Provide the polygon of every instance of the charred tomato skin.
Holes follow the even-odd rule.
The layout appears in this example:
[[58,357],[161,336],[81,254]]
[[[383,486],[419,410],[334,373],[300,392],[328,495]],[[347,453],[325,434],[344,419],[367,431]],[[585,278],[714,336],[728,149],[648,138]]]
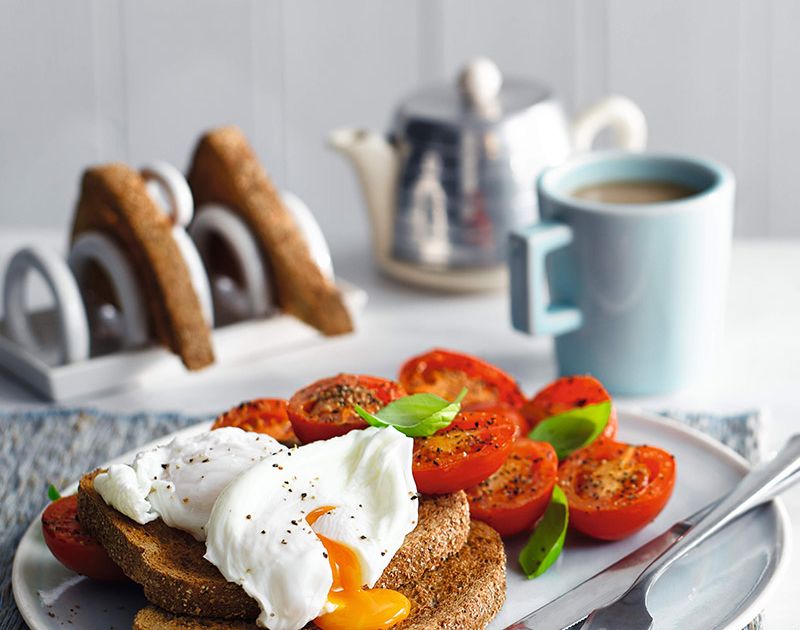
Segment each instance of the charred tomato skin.
[[646,445],[635,446],[602,438],[591,445],[572,454],[561,463],[558,474],[558,483],[567,497],[570,513],[570,526],[581,533],[597,539],[612,541],[624,538],[642,529],[661,512],[671,496],[675,481],[676,469],[674,457],[662,449]]
[[[576,375],[561,377],[540,390],[535,396],[521,407],[521,412],[531,429],[547,418],[589,405],[611,401],[611,397],[600,382],[590,375]],[[618,424],[616,408],[612,406],[610,417],[602,436],[612,440],[616,437]]]
[[517,435],[518,437],[527,435],[531,428],[527,421],[519,409],[503,403],[495,403],[486,402],[482,403],[474,403],[462,406],[464,411],[484,411],[494,413],[498,415],[505,415],[517,425],[518,429]]
[[397,382],[373,376],[348,374],[339,375],[318,380],[295,393],[288,401],[287,412],[295,434],[302,443],[327,439],[345,434],[352,430],[367,428],[368,424],[354,411],[353,404],[358,404],[370,413],[375,413],[390,402],[406,395],[405,391]]
[[243,430],[253,432],[265,434],[284,444],[289,445],[300,444],[294,432],[287,411],[287,403],[284,399],[268,398],[262,398],[244,402],[218,416],[212,425],[212,430],[224,427],[237,427]]
[[461,412],[448,427],[439,430],[431,436],[414,438],[412,470],[418,491],[425,494],[447,494],[476,485],[498,470],[509,454],[517,431],[516,425],[505,416],[486,412]]
[[508,457],[499,470],[478,485],[466,490],[472,518],[486,522],[504,537],[531,530],[549,504],[557,477],[558,461],[555,450],[549,443],[520,438],[514,444]]
[[45,509],[42,515],[42,531],[44,540],[51,552],[61,564],[78,573],[100,581],[119,581],[127,579],[120,567],[113,562],[99,542],[85,530],[78,519],[78,508],[77,495],[69,495],[52,502]]
[[499,403],[518,409],[525,401],[525,397],[514,379],[499,368],[479,358],[467,354],[444,349],[434,349],[423,354],[408,359],[400,369],[398,380],[409,393],[430,392],[452,401],[462,388],[466,387],[468,392],[463,402],[464,407],[479,403]]

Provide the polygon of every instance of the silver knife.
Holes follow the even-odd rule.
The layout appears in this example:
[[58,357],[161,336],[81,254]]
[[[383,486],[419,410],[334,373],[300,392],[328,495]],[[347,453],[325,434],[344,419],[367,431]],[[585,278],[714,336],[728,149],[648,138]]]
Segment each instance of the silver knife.
[[[719,501],[715,501],[687,518],[676,523],[666,531],[633,551],[623,558],[589,578],[569,591],[506,628],[506,630],[565,630],[581,624],[592,611],[609,605],[622,597],[651,563],[665,552],[690,529],[707,515],[718,505]],[[800,471],[793,474],[771,487],[761,498],[760,505],[774,498],[787,488],[800,480]]]

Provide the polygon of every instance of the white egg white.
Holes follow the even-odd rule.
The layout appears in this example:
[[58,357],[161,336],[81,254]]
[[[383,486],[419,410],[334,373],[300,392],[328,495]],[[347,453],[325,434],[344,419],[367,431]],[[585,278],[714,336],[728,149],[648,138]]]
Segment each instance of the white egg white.
[[[369,428],[271,455],[241,474],[220,493],[207,524],[206,556],[228,580],[239,584],[261,605],[259,624],[273,630],[292,630],[300,628],[326,610],[327,595],[333,582],[325,548],[315,532],[348,546],[358,558],[363,584],[373,586],[417,522],[417,496],[411,468],[413,440],[392,428]],[[331,511],[317,520],[312,530],[306,519],[311,510],[332,505]]]
[[137,522],[143,524],[161,517],[168,526],[190,532],[197,540],[206,540],[205,527],[217,497],[228,484],[243,472],[267,457],[288,449],[270,437],[232,427],[226,427],[185,437],[178,437],[167,444],[138,453],[132,465],[114,464],[94,479],[94,488],[108,504]]

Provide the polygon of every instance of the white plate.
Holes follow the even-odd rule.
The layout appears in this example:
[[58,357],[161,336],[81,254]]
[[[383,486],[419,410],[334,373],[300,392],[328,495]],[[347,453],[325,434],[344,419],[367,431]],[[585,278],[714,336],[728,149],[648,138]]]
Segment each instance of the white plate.
[[[732,488],[749,468],[743,459],[706,436],[674,423],[635,412],[620,412],[620,438],[633,443],[650,443],[664,448],[676,456],[678,475],[674,493],[663,513],[652,524],[630,539],[614,543],[591,543],[571,537],[559,562],[538,580],[527,581],[517,569],[516,557],[525,537],[508,541],[508,601],[489,628],[503,628],[574,586]],[[740,519],[679,562],[654,586],[648,603],[656,620],[655,628],[704,629],[726,628],[740,630],[762,609],[764,600],[789,555],[788,520],[781,503],[776,502]],[[24,619],[34,630],[54,629],[72,625],[86,630],[130,627],[135,612],[147,602],[136,586],[105,585],[77,576],[60,565],[51,555],[43,541],[38,517],[24,534],[14,560],[12,579],[14,596]],[[207,422],[181,431],[185,434],[206,430]],[[127,454],[114,461],[130,461],[133,454]]]

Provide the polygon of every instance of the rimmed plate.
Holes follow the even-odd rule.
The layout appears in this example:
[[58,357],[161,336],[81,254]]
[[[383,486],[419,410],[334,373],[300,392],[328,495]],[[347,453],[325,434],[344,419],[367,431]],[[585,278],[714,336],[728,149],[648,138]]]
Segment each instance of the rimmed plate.
[[[730,490],[749,468],[741,457],[702,434],[672,422],[637,412],[621,411],[620,416],[620,439],[634,443],[648,443],[660,446],[676,456],[678,475],[673,497],[661,515],[652,524],[631,538],[613,543],[595,543],[572,536],[557,564],[542,577],[529,582],[519,571],[516,558],[525,536],[508,541],[508,596],[506,604],[490,626],[491,630],[503,628],[581,582],[680,520]],[[759,613],[789,554],[788,519],[780,502],[775,502],[742,518],[681,560],[653,588],[649,601],[656,629],[683,628],[740,630]],[[52,630],[70,625],[88,630],[130,627],[135,612],[147,603],[137,586],[105,585],[80,577],[64,568],[51,556],[42,538],[38,517],[23,535],[14,560],[12,579],[14,596],[24,620],[35,630]],[[180,432],[187,435],[207,429],[209,423],[203,423]],[[132,452],[114,461],[131,461]]]

